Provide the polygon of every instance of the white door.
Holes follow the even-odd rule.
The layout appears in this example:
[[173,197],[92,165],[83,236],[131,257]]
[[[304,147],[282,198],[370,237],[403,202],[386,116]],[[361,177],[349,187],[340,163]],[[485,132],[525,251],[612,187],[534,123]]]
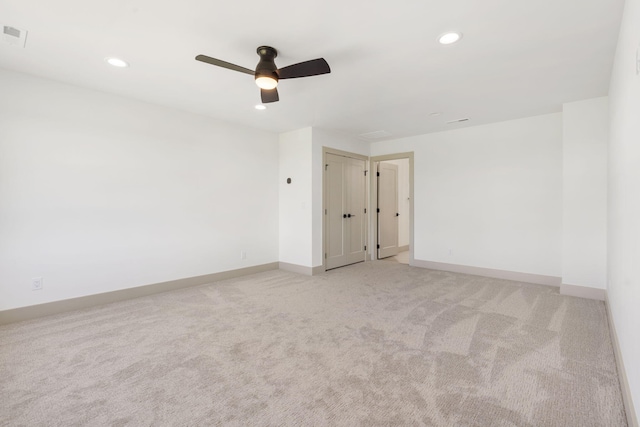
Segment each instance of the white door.
[[378,167],[377,179],[378,199],[378,259],[398,255],[398,166],[394,164],[383,162],[379,162]]
[[365,161],[327,153],[325,167],[325,195],[326,199],[325,242],[326,269],[335,268],[365,260]]
[[347,264],[350,264],[364,261],[366,256],[365,245],[365,194],[366,190],[365,171],[365,161],[351,158],[347,158],[347,176],[345,197],[346,195],[347,217],[348,243]]
[[325,167],[325,200],[326,204],[325,223],[325,245],[326,269],[336,268],[347,264],[347,258],[345,244],[346,210],[344,188],[346,166],[345,157],[333,155],[327,153]]

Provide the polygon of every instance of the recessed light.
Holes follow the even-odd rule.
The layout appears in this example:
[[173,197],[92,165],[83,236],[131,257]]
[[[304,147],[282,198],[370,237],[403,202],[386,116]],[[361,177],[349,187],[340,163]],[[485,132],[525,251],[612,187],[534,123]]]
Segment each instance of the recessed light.
[[446,32],[448,33],[441,34],[438,39],[439,43],[446,45],[455,43],[455,42],[459,41],[462,37],[462,33],[456,32]]
[[254,108],[258,110],[266,110],[267,107],[265,105],[259,104],[257,106],[256,104]]
[[107,63],[115,67],[124,68],[128,67],[129,65],[127,62],[119,58],[113,57],[108,57],[104,59]]

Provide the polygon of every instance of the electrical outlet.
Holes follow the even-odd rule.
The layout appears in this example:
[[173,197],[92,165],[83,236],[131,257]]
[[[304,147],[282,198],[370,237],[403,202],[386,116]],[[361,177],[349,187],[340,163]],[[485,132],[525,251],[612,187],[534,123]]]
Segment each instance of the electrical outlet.
[[247,258],[247,254],[246,251],[241,251],[240,255],[240,259],[243,260]]
[[37,277],[32,279],[32,290],[42,290],[43,286],[43,278],[41,277]]

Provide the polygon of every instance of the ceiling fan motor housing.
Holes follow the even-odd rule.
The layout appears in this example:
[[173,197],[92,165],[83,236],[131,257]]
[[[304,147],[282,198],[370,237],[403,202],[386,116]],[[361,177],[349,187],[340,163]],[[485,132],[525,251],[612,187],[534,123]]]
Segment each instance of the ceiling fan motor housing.
[[277,56],[277,52],[274,48],[267,46],[262,46],[257,49],[258,56],[260,56],[260,60],[256,68],[255,75],[255,79],[262,77],[268,77],[273,78],[276,82],[280,79],[277,73],[277,67],[275,64],[274,60]]

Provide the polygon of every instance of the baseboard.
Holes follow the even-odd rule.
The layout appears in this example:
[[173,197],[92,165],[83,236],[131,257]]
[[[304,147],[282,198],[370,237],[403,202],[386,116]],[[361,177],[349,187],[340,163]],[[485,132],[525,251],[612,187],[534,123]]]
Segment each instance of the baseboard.
[[605,305],[609,326],[613,349],[616,361],[617,369],[627,420],[628,427],[639,427],[638,420],[634,406],[631,392],[625,367],[620,348],[614,321],[611,312],[607,294],[605,293]]
[[561,277],[550,276],[527,273],[509,271],[462,265],[444,263],[415,259],[409,265],[417,267],[445,271],[474,275],[530,283],[559,287],[561,284]]
[[0,311],[0,325],[38,318],[51,315],[127,300],[174,290],[203,285],[222,280],[278,269],[278,262],[266,264],[182,279],[124,289],[41,304]]
[[279,269],[281,270],[288,271],[309,276],[317,275],[325,271],[323,266],[310,267],[294,264],[282,262],[279,262]]
[[591,287],[568,284],[563,283],[560,287],[560,294],[563,295],[578,297],[597,300],[604,301],[606,296],[606,290]]
[[399,252],[402,252],[409,251],[410,247],[409,245],[403,245],[405,246],[400,246],[398,249]]

